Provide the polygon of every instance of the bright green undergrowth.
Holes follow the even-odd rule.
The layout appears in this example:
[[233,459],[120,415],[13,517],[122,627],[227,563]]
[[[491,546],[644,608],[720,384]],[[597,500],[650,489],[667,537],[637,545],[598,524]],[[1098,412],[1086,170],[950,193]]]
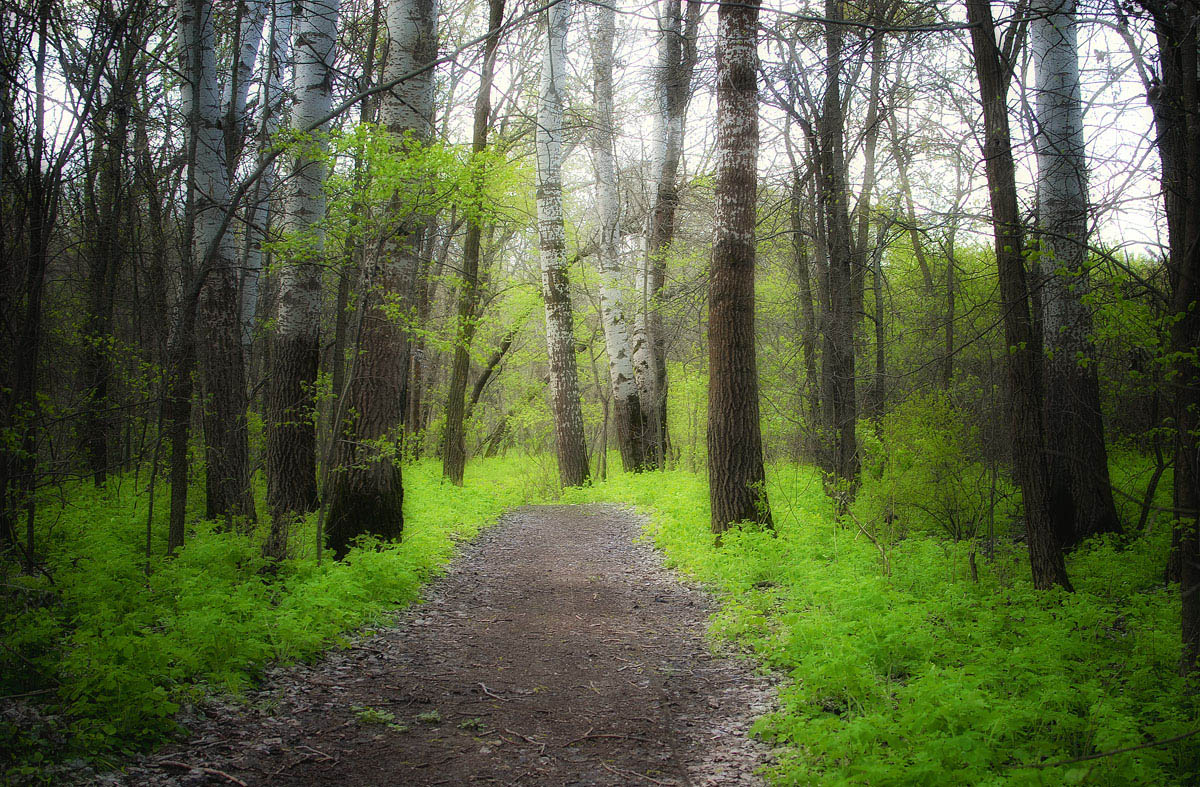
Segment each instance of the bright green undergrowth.
[[[405,469],[405,531],[401,544],[362,543],[344,562],[315,561],[314,519],[309,517],[292,539],[299,556],[269,571],[260,553],[263,531],[248,537],[218,531],[209,523],[196,524],[179,556],[167,560],[162,526],[152,532],[152,561],[145,561],[146,486],[124,478],[103,491],[79,484],[59,506],[45,505],[39,543],[48,551],[48,572],[52,578],[10,575],[2,579],[6,600],[1,625],[7,642],[0,652],[0,695],[34,692],[45,712],[37,723],[0,721],[0,749],[27,774],[52,751],[57,756],[100,757],[157,742],[173,731],[178,706],[211,691],[238,695],[271,663],[304,660],[342,641],[345,633],[415,599],[421,583],[438,573],[460,541],[471,537],[505,510],[529,498],[529,483],[514,463],[489,462],[486,480],[472,467],[462,490],[441,482],[439,464],[425,461]],[[167,511],[165,496],[155,500],[158,513]]]
[[[1200,748],[1196,738],[1056,767],[1029,768],[1175,737],[1200,726],[1200,714],[1175,671],[1180,651],[1178,586],[1164,587],[1161,579],[1169,532],[1162,527],[1124,545],[1112,540],[1086,545],[1068,562],[1076,593],[1034,591],[1020,545],[1007,538],[957,542],[939,532],[921,532],[873,543],[852,524],[838,525],[816,470],[779,466],[770,471],[768,488],[777,531],[734,530],[716,547],[708,530],[709,510],[704,476],[681,472],[618,476],[593,488],[569,493],[568,500],[617,500],[637,505],[651,515],[648,532],[672,565],[717,589],[722,602],[713,624],[715,633],[742,645],[783,676],[779,710],[758,722],[757,733],[784,745],[781,762],[769,774],[777,784],[965,785],[1192,784],[1200,782]],[[970,551],[978,551],[976,582],[970,572]]]

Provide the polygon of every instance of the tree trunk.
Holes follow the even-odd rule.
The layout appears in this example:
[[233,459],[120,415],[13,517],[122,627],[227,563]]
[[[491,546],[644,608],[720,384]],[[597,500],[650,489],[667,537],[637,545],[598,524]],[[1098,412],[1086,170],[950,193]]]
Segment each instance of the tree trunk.
[[668,382],[666,367],[666,344],[661,311],[666,279],[666,267],[674,232],[676,211],[679,203],[679,173],[686,117],[696,59],[696,38],[701,12],[700,0],[688,0],[685,20],[681,0],[665,0],[659,20],[658,63],[655,69],[655,91],[657,104],[653,160],[655,193],[646,245],[646,256],[638,279],[641,296],[633,339],[633,357],[646,435],[644,442],[644,459],[648,467],[665,467],[670,450],[667,414]]
[[546,11],[547,35],[535,142],[537,153],[537,208],[543,296],[545,302],[547,347],[549,364],[551,408],[554,423],[560,480],[563,486],[583,485],[589,478],[589,468],[581,409],[565,246],[565,231],[563,219],[561,167],[562,151],[563,96],[567,76],[565,47],[570,11],[569,0],[563,0]]
[[[465,240],[461,290],[459,295],[457,331],[451,377],[447,396],[443,475],[456,485],[462,486],[466,460],[464,433],[465,408],[464,400],[470,367],[470,349],[476,326],[476,314],[480,293],[479,263],[483,228],[483,219],[476,215],[469,223]],[[500,41],[499,29],[503,21],[504,0],[489,0],[489,34],[484,43],[480,86],[475,106],[472,151],[476,157],[486,149],[491,113],[491,93],[497,49]],[[478,185],[482,188],[485,173],[478,173]]]
[[1043,421],[1042,360],[1041,346],[1035,337],[1023,250],[1023,235],[1020,219],[1006,101],[1010,73],[1005,70],[997,44],[989,0],[968,0],[967,7],[973,51],[984,110],[985,135],[983,151],[990,196],[1006,345],[1011,436],[1016,478],[1023,494],[1027,543],[1035,587],[1047,589],[1057,585],[1071,589],[1056,533],[1048,467],[1045,455],[1045,430]]
[[220,232],[229,199],[228,174],[225,159],[226,141],[222,128],[223,113],[218,90],[211,0],[181,0],[180,27],[195,28],[190,34],[196,46],[191,83],[195,121],[193,194],[194,230],[192,241],[193,270],[202,280],[196,323],[196,349],[203,380],[206,457],[206,516],[248,529],[255,516],[250,476],[246,414],[248,404],[239,323],[237,261],[228,232]]
[[[266,169],[255,185],[246,208],[246,223],[240,289],[241,327],[243,346],[248,353],[254,337],[260,296],[259,289],[264,264],[262,245],[271,216],[270,204],[276,181],[274,163]],[[270,30],[266,50],[268,58],[265,77],[260,95],[262,117],[258,133],[259,156],[264,156],[268,153],[285,114],[284,103],[283,75],[289,60],[293,20],[292,3],[271,2]]]
[[[398,540],[403,530],[403,486],[398,453],[405,408],[404,393],[409,365],[409,336],[384,308],[387,299],[407,310],[411,307],[421,231],[426,222],[420,215],[402,215],[381,252],[366,259],[359,295],[363,302],[358,354],[348,386],[347,419],[337,427],[337,459],[329,493],[328,541],[336,556],[343,558],[355,537],[368,534]],[[437,57],[435,0],[390,0],[387,9],[388,51],[382,82],[390,82],[431,64]],[[430,138],[433,107],[433,73],[431,68],[405,80],[384,95],[380,114],[390,133],[403,136],[407,144],[421,144]]]
[[609,376],[618,446],[625,472],[641,471],[645,463],[645,430],[641,401],[635,377],[629,331],[622,289],[626,280],[621,264],[621,207],[614,160],[616,139],[613,111],[613,42],[615,34],[615,8],[610,5],[597,6],[597,28],[593,41],[594,82],[596,113],[592,138],[600,237],[598,253],[600,265],[600,314],[609,361]]
[[1036,73],[1037,183],[1039,262],[1047,276],[1041,295],[1047,356],[1046,399],[1050,471],[1055,489],[1065,498],[1062,515],[1058,519],[1060,544],[1068,548],[1093,535],[1121,530],[1109,479],[1094,348],[1091,341],[1092,317],[1084,300],[1090,289],[1087,238],[1088,205],[1086,179],[1087,172],[1079,78],[1074,0],[1048,0],[1032,10],[1031,37]]
[[855,328],[861,312],[861,271],[857,273],[847,197],[844,127],[841,93],[841,60],[844,54],[841,0],[826,0],[826,84],[818,130],[818,147],[820,179],[819,200],[824,221],[828,259],[828,311],[826,316],[822,358],[829,387],[828,395],[832,434],[831,469],[838,483],[835,493],[842,506],[852,496],[857,485],[860,466],[856,437],[857,413],[855,353]]
[[[291,161],[291,188],[284,213],[283,232],[291,247],[279,271],[279,292],[275,323],[276,329],[267,394],[269,416],[267,438],[268,504],[272,519],[271,532],[263,553],[278,560],[286,557],[289,526],[295,516],[314,509],[317,503],[316,460],[316,391],[320,349],[320,330],[324,236],[326,166],[322,156],[307,145]],[[297,5],[298,17],[294,70],[295,103],[291,123],[295,130],[308,129],[330,112],[333,60],[338,14],[338,0],[303,0]],[[324,149],[325,127],[314,131],[317,150]]]
[[812,438],[821,423],[821,411],[820,380],[817,370],[817,327],[810,270],[809,245],[804,235],[803,217],[805,200],[804,183],[799,172],[793,172],[790,214],[794,262],[801,310],[801,348],[804,358],[805,377],[802,389],[808,423],[808,437],[803,450],[810,460],[818,455],[820,449]]
[[718,10],[717,73],[717,121],[714,237],[709,279],[709,389],[707,437],[712,530],[718,537],[737,522],[752,521],[771,527],[772,519],[766,492],[761,440],[754,330],[754,271],[756,260],[755,234],[758,140],[757,36],[758,0],[739,5],[721,5]]
[[1168,230],[1168,273],[1173,321],[1170,330],[1175,421],[1174,499],[1176,555],[1180,568],[1182,657],[1180,666],[1182,674],[1200,673],[1200,363],[1195,354],[1200,342],[1200,137],[1200,45],[1196,26],[1200,8],[1194,0],[1176,3],[1142,0],[1141,4],[1153,14],[1159,49],[1161,80],[1149,94],[1155,118]]

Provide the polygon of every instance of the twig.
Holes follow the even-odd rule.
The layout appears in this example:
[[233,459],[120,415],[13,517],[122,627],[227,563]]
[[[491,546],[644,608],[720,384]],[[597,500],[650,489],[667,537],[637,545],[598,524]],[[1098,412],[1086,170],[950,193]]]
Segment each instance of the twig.
[[640,737],[614,733],[589,733],[562,744],[564,748],[584,740],[593,739],[618,739],[635,741],[666,746],[663,742]]
[[619,776],[635,776],[655,784],[662,785],[673,785],[675,782],[662,781],[641,773],[635,771],[623,769],[617,769],[612,767],[601,761],[600,763],[602,767]]
[[160,760],[159,764],[165,766],[174,767],[189,770],[199,770],[207,774],[220,777],[241,787],[249,787],[245,782],[223,771],[216,769],[203,766],[193,765],[173,760]]
[[498,700],[503,701],[509,701],[509,699],[501,696],[492,692],[484,683],[480,682],[478,684],[482,689],[485,694]]
[[1009,767],[1016,768],[1044,769],[1098,759],[1138,750],[1166,745],[1179,741],[1200,733],[1200,727],[1170,738],[1093,754],[1070,759],[1046,763],[1018,764]]

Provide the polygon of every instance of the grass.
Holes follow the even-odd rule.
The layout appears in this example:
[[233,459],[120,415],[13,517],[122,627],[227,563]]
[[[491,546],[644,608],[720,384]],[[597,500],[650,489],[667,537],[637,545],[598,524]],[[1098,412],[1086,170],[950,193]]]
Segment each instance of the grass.
[[[704,476],[682,471],[638,475],[615,473],[608,481],[562,494],[563,502],[614,501],[636,505],[649,514],[647,533],[675,568],[709,585],[722,601],[712,630],[781,674],[780,708],[757,724],[757,733],[782,745],[782,759],[769,775],[776,784],[956,785],[961,784],[1193,784],[1200,781],[1200,747],[1196,738],[1058,766],[1052,764],[1178,736],[1200,726],[1200,710],[1174,671],[1178,654],[1178,590],[1160,580],[1170,530],[1161,522],[1136,539],[1093,542],[1070,558],[1075,594],[1034,592],[1021,546],[1010,538],[951,540],[942,532],[895,527],[869,541],[856,527],[838,523],[815,470],[783,465],[768,472],[777,531],[734,530],[717,549],[709,532]],[[297,557],[273,573],[261,571],[260,533],[244,538],[197,524],[184,551],[174,560],[143,558],[146,496],[129,478],[103,492],[81,484],[58,507],[44,506],[40,530],[53,579],[12,574],[3,577],[5,646],[0,652],[4,695],[32,692],[29,717],[0,725],[0,749],[10,761],[7,778],[37,778],[50,751],[109,763],[172,735],[177,707],[214,691],[236,695],[252,685],[267,664],[309,659],[346,641],[348,633],[417,598],[422,583],[437,575],[456,548],[509,507],[553,496],[552,462],[472,461],[463,490],[444,484],[433,461],[405,468],[407,526],[402,544],[366,543],[342,563],[314,563],[311,519],[296,533]],[[155,555],[165,551],[160,527],[153,533]],[[1141,478],[1127,466],[1113,478]]]
[[1124,544],[1112,539],[1088,544],[1068,564],[1077,589],[1073,594],[1034,591],[1021,547],[1005,538],[977,562],[978,581],[971,579],[970,552],[982,545],[921,533],[880,543],[887,557],[855,528],[839,525],[814,469],[777,466],[767,479],[777,531],[735,530],[716,548],[708,531],[707,493],[703,477],[684,472],[616,476],[604,485],[567,494],[569,500],[620,500],[640,507],[650,515],[648,534],[676,568],[713,587],[722,602],[712,632],[741,646],[781,675],[780,709],[757,723],[756,733],[783,746],[781,763],[768,774],[776,784],[962,785],[967,784],[1058,785],[1196,784],[1200,779],[1199,738],[1056,766],[1052,764],[1174,737],[1200,727],[1200,709],[1175,671],[1180,652],[1178,588],[1160,580],[1170,534],[1164,527]]

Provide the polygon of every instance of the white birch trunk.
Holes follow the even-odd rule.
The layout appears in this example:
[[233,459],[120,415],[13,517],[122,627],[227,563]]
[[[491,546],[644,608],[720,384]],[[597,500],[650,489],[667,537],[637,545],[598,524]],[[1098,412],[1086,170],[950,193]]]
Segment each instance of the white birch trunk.
[[206,517],[236,521],[243,526],[254,518],[254,503],[249,484],[246,387],[238,317],[236,251],[228,233],[220,233],[226,211],[230,209],[228,171],[223,129],[224,109],[216,76],[212,0],[179,0],[180,43],[191,50],[184,53],[187,65],[185,93],[191,93],[185,107],[194,111],[193,133],[194,154],[191,195],[194,217],[192,245],[193,274],[202,278],[196,325],[197,351],[207,403],[204,414],[207,468],[206,483]]
[[[280,267],[276,327],[278,338],[287,341],[301,337],[316,338],[320,322],[322,256],[324,248],[324,230],[326,165],[321,154],[310,156],[310,152],[301,151],[291,161],[290,188],[282,218],[282,230],[296,245],[294,254]],[[293,91],[295,103],[292,110],[291,127],[298,131],[308,128],[330,112],[332,104],[331,85],[339,0],[301,0],[297,4],[299,15],[296,31]],[[317,149],[325,151],[327,124],[313,131]]]
[[626,278],[622,270],[620,253],[621,235],[620,227],[621,207],[614,158],[616,139],[613,106],[613,47],[615,32],[615,7],[605,4],[597,7],[597,26],[593,47],[595,106],[595,126],[592,140],[600,230],[599,253],[601,283],[600,292],[601,317],[609,360],[609,376],[615,410],[619,446],[625,471],[636,471],[643,466],[643,420],[636,381],[623,293]]
[[1087,260],[1088,221],[1087,168],[1083,123],[1074,0],[1044,0],[1033,5],[1030,31],[1036,78],[1036,140],[1038,167],[1037,193],[1039,230],[1039,263],[1045,275],[1042,302],[1046,365],[1047,445],[1055,449],[1051,457],[1051,473],[1055,496],[1069,497],[1070,517],[1056,517],[1059,543],[1068,548],[1089,535],[1120,530],[1110,484],[1098,382],[1094,364],[1080,364],[1080,359],[1094,359],[1091,310],[1085,301],[1090,288]]
[[[265,155],[272,139],[279,130],[286,115],[284,103],[284,75],[290,59],[293,13],[291,0],[272,0],[271,32],[267,44],[268,59],[259,97],[259,156]],[[263,267],[262,245],[271,216],[270,204],[276,181],[276,167],[272,162],[266,168],[253,190],[253,195],[247,207],[246,233],[241,285],[241,318],[243,347],[248,347],[253,339],[259,301],[260,280]]]
[[561,480],[564,486],[580,485],[587,480],[589,473],[580,402],[571,306],[566,264],[561,175],[563,108],[566,74],[565,46],[570,12],[569,0],[564,0],[546,11],[547,34],[535,139],[537,158],[537,207],[543,295],[546,311],[546,331],[550,378],[551,405],[555,426],[556,448]]

